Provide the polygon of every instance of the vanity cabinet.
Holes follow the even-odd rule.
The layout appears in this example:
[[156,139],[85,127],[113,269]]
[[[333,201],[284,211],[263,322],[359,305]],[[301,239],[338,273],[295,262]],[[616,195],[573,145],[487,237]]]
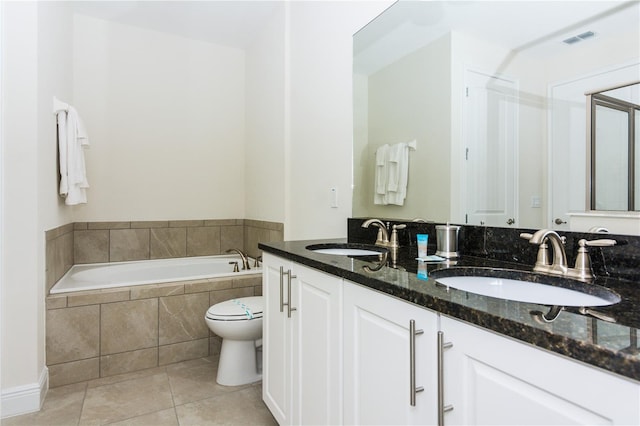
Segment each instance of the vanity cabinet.
[[541,425],[576,424],[640,424],[640,385],[631,381],[560,356],[536,348],[445,316],[441,316],[441,328],[445,342],[452,345],[443,351],[444,404],[454,407],[444,414],[444,425],[531,424]]
[[[436,351],[437,315],[433,312],[349,282],[344,283],[344,424],[434,424],[436,420],[436,392],[437,388]],[[424,390],[416,393],[418,387]]]
[[265,314],[263,318],[263,399],[279,424],[342,424],[342,279],[283,259],[265,252],[263,258],[263,293],[265,300]]

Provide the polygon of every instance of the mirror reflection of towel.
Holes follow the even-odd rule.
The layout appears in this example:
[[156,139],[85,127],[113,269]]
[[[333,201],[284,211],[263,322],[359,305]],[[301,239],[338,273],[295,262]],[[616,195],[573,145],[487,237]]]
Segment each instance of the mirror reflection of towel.
[[[385,144],[376,151],[375,185],[374,204],[383,205],[393,204],[403,206],[406,195],[408,180],[409,156],[409,150],[415,150],[417,146],[416,140],[406,143],[400,143],[390,146]],[[381,158],[384,153],[385,157],[384,166],[381,165]],[[384,190],[383,192],[381,184],[385,182]]]

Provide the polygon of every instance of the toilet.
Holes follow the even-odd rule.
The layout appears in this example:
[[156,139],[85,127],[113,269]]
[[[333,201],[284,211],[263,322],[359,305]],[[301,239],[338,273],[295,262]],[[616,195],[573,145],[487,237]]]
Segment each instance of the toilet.
[[215,304],[208,309],[204,319],[211,331],[222,338],[222,344],[216,381],[219,384],[227,386],[236,386],[255,382],[262,379],[260,354],[262,338],[263,296],[258,296],[233,299]]

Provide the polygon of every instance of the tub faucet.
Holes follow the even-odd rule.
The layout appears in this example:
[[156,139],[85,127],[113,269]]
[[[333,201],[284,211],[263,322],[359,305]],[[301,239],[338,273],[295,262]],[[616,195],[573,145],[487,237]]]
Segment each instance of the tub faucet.
[[249,262],[247,257],[241,250],[234,248],[226,251],[226,253],[236,253],[241,256],[242,262],[242,270],[250,270],[250,267]]

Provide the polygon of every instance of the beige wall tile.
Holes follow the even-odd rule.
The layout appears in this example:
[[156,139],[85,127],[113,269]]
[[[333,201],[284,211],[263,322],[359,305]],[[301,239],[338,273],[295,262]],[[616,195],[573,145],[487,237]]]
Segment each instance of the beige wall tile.
[[261,254],[261,252],[258,248],[258,243],[263,242],[268,242],[270,237],[270,233],[268,229],[252,227],[245,227],[245,242],[244,246],[246,251],[251,257],[255,257]]
[[143,299],[139,300],[105,304],[101,306],[100,340],[101,344],[101,355],[106,355],[123,352],[154,347],[158,345],[158,299]]
[[212,333],[210,333],[209,342],[209,355],[212,356],[219,356],[221,348],[222,342],[222,338]]
[[254,296],[262,296],[263,294],[263,289],[262,285],[258,286],[255,286],[254,289]]
[[157,366],[158,360],[158,349],[157,347],[108,355],[100,356],[100,376],[105,377],[141,370]]
[[74,233],[74,260],[76,264],[108,262],[109,260],[109,230],[76,230]]
[[201,220],[179,220],[177,221],[169,221],[169,227],[202,227],[205,221]]
[[130,299],[130,291],[125,288],[113,288],[115,289],[110,289],[94,291],[90,291],[70,293],[67,297],[67,303],[69,307],[88,305],[93,305],[113,302],[126,301]]
[[185,293],[191,293],[206,292],[215,290],[228,289],[232,288],[233,284],[232,279],[223,278],[223,279],[217,278],[219,279],[214,279],[202,280],[191,282],[185,283]]
[[149,229],[117,229],[109,231],[110,235],[109,258],[111,262],[120,261],[140,260],[149,259],[150,254],[149,235]]
[[237,298],[253,296],[254,292],[253,287],[243,287],[241,288],[237,288],[226,290],[211,291],[209,294],[210,298],[209,303],[211,305],[232,299]]
[[238,219],[212,219],[208,220],[204,220],[203,222],[203,226],[225,226],[238,225],[237,220]]
[[138,286],[134,286],[130,288],[131,300],[141,299],[164,296],[168,296],[184,294],[184,284],[176,283],[172,283],[168,284],[158,284]]
[[87,229],[127,229],[131,227],[129,222],[87,222]]
[[50,295],[46,297],[46,309],[58,309],[67,307],[67,299],[66,295]]
[[244,226],[235,225],[233,226],[221,226],[220,231],[220,249],[221,253],[223,253],[230,249],[235,248],[239,249],[244,251]]
[[220,254],[220,227],[195,227],[187,229],[187,256],[203,256]]
[[159,344],[164,345],[188,341],[208,337],[208,328],[204,319],[206,312],[209,307],[209,297],[207,293],[196,293],[178,296],[162,297],[159,300]]
[[205,357],[209,355],[209,339],[207,336],[206,338],[179,343],[162,346],[159,347],[159,365],[163,365],[194,359]]
[[55,254],[57,250],[57,238],[52,240],[47,240],[45,243],[45,270],[46,294],[48,294],[50,289],[54,285],[56,281],[55,260]]
[[61,236],[57,239],[58,245],[59,256],[56,260],[55,269],[56,277],[56,281],[60,279],[74,264],[74,234],[72,231]]
[[99,357],[87,359],[48,366],[49,378],[49,384],[51,388],[98,378],[99,376]]
[[182,257],[186,256],[186,228],[155,228],[150,230],[150,259],[165,258],[169,258]]
[[100,307],[95,305],[83,307],[47,310],[46,315],[46,356],[48,365],[95,357],[99,355],[99,335]]
[[241,277],[233,278],[233,287],[235,288],[239,287],[258,286],[262,286],[262,275],[246,275]]
[[133,221],[135,222],[131,222],[131,227],[132,229],[137,228],[165,228],[169,227],[169,222],[167,221]]

